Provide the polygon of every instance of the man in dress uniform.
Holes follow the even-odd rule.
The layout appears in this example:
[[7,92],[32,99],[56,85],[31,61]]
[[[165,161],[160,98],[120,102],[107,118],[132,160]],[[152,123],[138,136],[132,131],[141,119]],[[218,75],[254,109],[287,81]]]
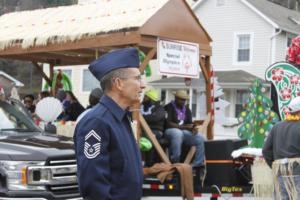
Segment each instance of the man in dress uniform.
[[78,170],[77,174],[78,178],[79,187],[82,197],[86,200],[137,200],[141,199],[142,193],[143,173],[140,152],[132,131],[131,122],[129,115],[129,109],[133,104],[138,103],[142,92],[145,86],[141,80],[141,76],[138,68],[140,63],[137,49],[133,48],[126,48],[109,52],[90,64],[89,69],[94,76],[100,81],[104,94],[100,100],[100,103],[93,107],[79,122],[76,127],[74,136],[75,148]]

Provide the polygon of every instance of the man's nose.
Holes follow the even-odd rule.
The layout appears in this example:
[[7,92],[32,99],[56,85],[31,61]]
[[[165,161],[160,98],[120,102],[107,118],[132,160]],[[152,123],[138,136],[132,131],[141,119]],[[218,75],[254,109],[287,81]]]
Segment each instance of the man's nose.
[[146,87],[144,81],[142,79],[140,83],[140,88],[142,89],[146,89],[144,88]]

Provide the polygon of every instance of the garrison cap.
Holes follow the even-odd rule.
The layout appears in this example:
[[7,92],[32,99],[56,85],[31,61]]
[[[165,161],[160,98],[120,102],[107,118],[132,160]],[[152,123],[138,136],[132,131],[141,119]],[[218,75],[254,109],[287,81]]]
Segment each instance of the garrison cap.
[[121,49],[115,50],[105,54],[98,59],[94,61],[89,65],[89,69],[94,76],[100,81],[107,73],[116,69],[123,68],[138,68],[140,63],[138,51],[136,48],[125,48]]

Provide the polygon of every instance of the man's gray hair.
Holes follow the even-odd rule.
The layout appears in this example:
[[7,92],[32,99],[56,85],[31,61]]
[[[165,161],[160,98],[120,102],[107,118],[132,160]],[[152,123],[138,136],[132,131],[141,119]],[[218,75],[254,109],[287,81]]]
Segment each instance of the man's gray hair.
[[110,72],[103,77],[100,82],[100,85],[102,89],[104,92],[105,93],[111,90],[114,83],[115,78],[126,78],[128,75],[127,68],[120,68],[115,70],[114,70]]

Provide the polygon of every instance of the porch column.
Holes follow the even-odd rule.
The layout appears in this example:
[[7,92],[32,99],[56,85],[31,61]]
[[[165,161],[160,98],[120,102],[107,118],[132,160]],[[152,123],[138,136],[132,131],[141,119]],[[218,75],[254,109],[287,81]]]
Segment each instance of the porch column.
[[192,102],[193,98],[192,100],[193,96],[193,89],[191,85],[189,88],[189,99],[190,97],[189,102],[189,107],[192,112]]

